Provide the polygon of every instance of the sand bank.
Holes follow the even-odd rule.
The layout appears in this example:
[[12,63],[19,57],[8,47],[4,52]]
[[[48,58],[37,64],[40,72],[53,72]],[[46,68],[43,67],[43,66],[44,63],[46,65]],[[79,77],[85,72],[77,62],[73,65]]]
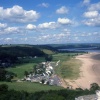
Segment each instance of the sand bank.
[[71,88],[75,88],[74,89],[79,87],[83,89],[88,88],[89,89],[90,88],[90,84],[93,83],[98,83],[100,86],[100,54],[98,53],[90,53],[88,54],[80,55],[75,58],[78,59],[82,61],[82,66],[80,68],[80,77],[79,78],[75,80],[71,80],[65,79],[66,83],[67,83],[73,87]]

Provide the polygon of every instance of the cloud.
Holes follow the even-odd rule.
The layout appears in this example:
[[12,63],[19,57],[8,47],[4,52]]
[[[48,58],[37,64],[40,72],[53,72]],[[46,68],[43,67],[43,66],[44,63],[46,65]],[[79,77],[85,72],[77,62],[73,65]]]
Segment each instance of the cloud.
[[17,27],[8,27],[4,29],[4,33],[19,33],[20,31],[21,30]]
[[55,29],[57,27],[56,22],[46,22],[41,24],[40,25],[39,23],[38,28],[43,29]]
[[41,3],[43,4],[39,4],[38,6],[48,8],[49,6],[49,4],[47,3]]
[[12,40],[12,38],[5,38],[5,42],[6,40],[7,42]]
[[83,13],[84,17],[89,18],[93,18],[98,16],[99,15],[98,11],[87,11],[89,12],[85,12],[84,15]]
[[68,13],[68,9],[64,6],[63,6],[55,11],[57,12],[55,13],[60,14],[67,14]]
[[24,32],[25,30],[21,28],[17,27],[10,27],[6,26],[6,27],[0,29],[0,34],[13,34],[20,33],[20,34]]
[[66,18],[58,18],[58,23],[59,23],[63,25],[67,25],[72,24],[72,21],[70,19]]
[[38,17],[39,19],[40,14],[33,10],[29,10],[29,11],[23,9],[21,6],[16,5],[11,8],[7,8],[5,9],[2,7],[0,7],[0,20],[6,20],[14,22],[21,22],[19,23],[32,22],[37,21]]
[[89,6],[87,10],[89,10],[82,15],[86,18],[83,22],[85,25],[89,26],[93,26],[100,27],[100,2],[94,4],[92,4]]
[[97,2],[99,3],[91,4],[88,8],[88,10],[92,11],[95,10],[100,10],[100,2]]
[[41,41],[41,42],[45,43],[46,40],[46,43],[59,43],[66,40],[67,39],[68,39],[69,34],[65,33],[55,33],[53,34],[47,34],[39,35],[37,39],[36,37],[37,41]]
[[36,28],[36,26],[32,24],[28,24],[26,27],[26,29],[31,30],[37,29]]
[[90,0],[83,0],[83,4],[89,4],[90,2]]
[[47,29],[56,29],[62,26],[63,27],[65,25],[69,25],[74,24],[70,19],[66,18],[58,18],[56,22],[51,21],[53,22],[46,22],[39,24],[37,25],[39,26],[31,25],[33,24],[28,24],[26,28],[32,30],[33,29],[37,29],[35,30],[39,31]]
[[100,17],[97,17],[99,18],[89,19],[84,21],[84,24],[88,26],[95,26],[100,27]]
[[0,23],[0,28],[4,28],[8,26],[7,25],[6,23]]
[[73,24],[71,20],[67,18],[58,18],[57,22],[46,22],[38,25],[37,28],[40,29],[55,29],[61,27],[63,25],[69,25]]

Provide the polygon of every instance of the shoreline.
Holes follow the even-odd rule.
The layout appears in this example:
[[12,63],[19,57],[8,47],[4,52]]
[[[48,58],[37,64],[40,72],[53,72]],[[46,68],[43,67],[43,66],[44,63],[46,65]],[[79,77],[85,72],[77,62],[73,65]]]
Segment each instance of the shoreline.
[[[96,84],[100,85],[100,74],[99,76],[100,70],[100,66],[99,68],[100,64],[100,53],[89,53],[87,54],[76,56],[76,59],[80,60],[81,62],[82,60],[82,66],[80,66],[80,77],[77,79],[72,80],[68,79],[64,79],[66,83],[67,83],[71,86],[72,86],[73,89],[79,88],[86,89],[86,88],[89,89],[90,88],[90,84],[94,83],[98,83]],[[65,86],[64,84],[65,89],[67,86],[68,85]]]

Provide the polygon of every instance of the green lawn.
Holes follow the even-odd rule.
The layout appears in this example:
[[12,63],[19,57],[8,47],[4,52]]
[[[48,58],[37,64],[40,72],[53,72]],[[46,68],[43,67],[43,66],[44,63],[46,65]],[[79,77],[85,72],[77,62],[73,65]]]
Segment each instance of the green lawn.
[[25,91],[33,93],[33,92],[42,91],[54,90],[58,90],[63,89],[62,87],[54,86],[45,85],[37,83],[25,82],[19,82],[21,83],[15,82],[10,83],[12,82],[0,82],[0,84],[7,84],[9,87],[9,89],[13,89],[17,91]]
[[36,63],[25,63],[27,64],[18,65],[12,68],[7,68],[6,70],[14,73],[17,74],[18,79],[19,78],[23,78],[24,76],[24,72],[27,71],[29,72],[32,71],[35,64]]

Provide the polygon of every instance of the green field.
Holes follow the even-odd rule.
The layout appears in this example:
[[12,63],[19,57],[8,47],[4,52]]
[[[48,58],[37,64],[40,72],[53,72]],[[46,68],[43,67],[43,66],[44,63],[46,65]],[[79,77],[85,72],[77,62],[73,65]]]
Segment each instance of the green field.
[[24,72],[27,71],[29,72],[32,71],[35,64],[36,63],[26,63],[28,64],[23,64],[15,66],[12,68],[7,68],[6,70],[14,73],[17,74],[18,79],[19,78],[23,78],[24,76]]
[[54,86],[45,85],[37,83],[25,82],[11,82],[13,83],[9,82],[0,82],[0,84],[7,84],[9,87],[9,89],[13,89],[17,91],[25,91],[33,93],[34,92],[42,91],[55,90],[59,90],[64,89],[62,87]]
[[73,53],[65,53],[63,54],[58,54],[53,56],[53,60],[56,61],[60,60],[59,66],[55,67],[55,71],[57,75],[63,78],[71,79],[75,79],[79,77],[80,69],[80,67],[82,63],[80,60],[75,59],[75,56],[79,54]]
[[80,60],[72,59],[68,60],[70,61],[64,61],[60,63],[60,64],[56,69],[56,73],[60,76],[64,78],[71,79],[77,79],[79,77],[80,69],[79,69],[81,65],[81,61]]
[[16,65],[10,68],[7,68],[6,70],[14,73],[17,74],[17,78],[23,78],[24,77],[24,73],[25,71],[32,72],[33,71],[33,67],[37,64],[42,62],[45,61],[44,57],[39,57],[37,58],[36,58],[32,59],[34,58],[30,59],[28,58],[22,59],[22,62],[27,62],[29,63],[19,64],[21,65]]
[[38,58],[33,58],[29,59],[31,58],[20,59],[20,62],[23,63],[40,63],[45,61],[45,58],[43,57],[36,57]]
[[72,59],[70,58],[75,58],[75,56],[82,54],[80,53],[57,53],[59,54],[54,54],[53,57],[53,61],[59,61],[57,60],[66,61]]
[[42,51],[46,54],[53,54],[56,53],[51,50],[46,49],[42,49]]

